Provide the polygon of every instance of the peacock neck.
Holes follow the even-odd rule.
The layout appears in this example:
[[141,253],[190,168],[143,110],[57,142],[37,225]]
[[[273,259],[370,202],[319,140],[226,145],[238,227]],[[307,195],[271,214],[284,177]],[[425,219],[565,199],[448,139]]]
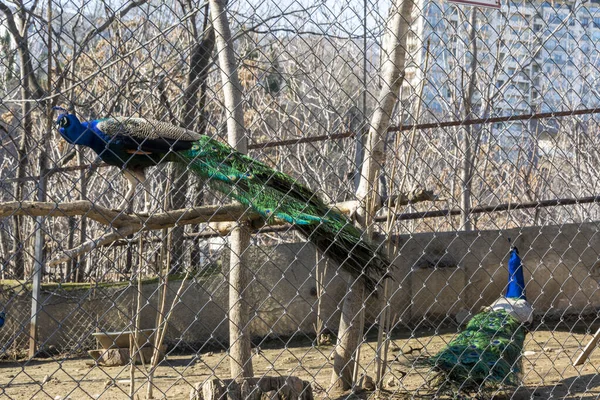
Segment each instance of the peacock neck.
[[525,289],[525,283],[522,263],[517,251],[513,249],[510,257],[508,265],[509,273],[509,279],[506,294],[507,298],[521,299],[526,300]]
[[87,122],[81,122],[80,135],[77,144],[83,145],[92,148],[97,154],[101,154],[105,150],[106,146],[106,141],[99,137],[95,131],[94,127]]

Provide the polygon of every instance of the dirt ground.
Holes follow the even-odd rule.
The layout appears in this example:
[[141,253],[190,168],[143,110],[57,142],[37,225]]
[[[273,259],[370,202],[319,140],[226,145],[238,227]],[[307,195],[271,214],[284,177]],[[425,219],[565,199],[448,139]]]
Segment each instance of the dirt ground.
[[[52,359],[39,359],[22,362],[0,362],[0,398],[21,399],[128,399],[130,367],[100,367],[94,365],[90,358],[64,359],[59,356]],[[592,335],[574,332],[538,330],[528,335],[525,348],[523,384],[518,390],[504,393],[501,397],[516,399],[590,399],[600,397],[600,348],[593,352],[590,358],[583,366],[573,368],[572,363]],[[341,394],[327,393],[326,389],[331,377],[331,365],[329,359],[333,346],[313,347],[308,339],[303,342],[295,340],[284,347],[283,342],[274,340],[253,352],[254,375],[294,375],[313,383],[314,398],[346,398]],[[374,392],[361,392],[359,398],[429,398],[426,383],[431,377],[428,367],[419,362],[420,357],[436,353],[452,336],[452,332],[430,337],[430,332],[415,332],[412,337],[396,337],[390,347],[390,369],[384,381],[388,390],[378,395]],[[154,398],[188,399],[190,391],[195,384],[214,377],[228,378],[229,362],[226,352],[206,352],[200,354],[172,355],[160,365],[154,376]],[[370,376],[374,375],[374,342],[368,342],[362,348],[361,354],[362,366]],[[146,399],[146,387],[142,367],[136,371],[135,389],[140,399]]]

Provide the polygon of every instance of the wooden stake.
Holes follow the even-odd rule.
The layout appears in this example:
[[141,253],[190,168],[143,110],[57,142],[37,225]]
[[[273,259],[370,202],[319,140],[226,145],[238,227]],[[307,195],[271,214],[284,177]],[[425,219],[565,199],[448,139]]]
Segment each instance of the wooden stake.
[[582,365],[588,358],[591,353],[596,347],[597,344],[600,339],[600,328],[597,329],[599,330],[597,330],[592,338],[585,347],[580,355],[576,360],[573,365],[576,366]]

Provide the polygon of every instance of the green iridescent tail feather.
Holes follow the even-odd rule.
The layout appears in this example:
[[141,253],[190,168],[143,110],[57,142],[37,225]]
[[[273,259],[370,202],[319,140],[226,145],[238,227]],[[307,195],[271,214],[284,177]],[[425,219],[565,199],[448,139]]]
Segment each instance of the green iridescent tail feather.
[[469,322],[466,328],[441,351],[431,361],[436,371],[440,373],[438,377],[440,385],[449,384],[462,391],[477,391],[483,386],[517,385],[518,381],[518,376],[521,371],[521,353],[523,348],[526,331],[521,322],[503,310],[490,310],[475,315]]
[[121,168],[129,182],[129,188],[120,207],[125,207],[130,203],[138,183],[146,180],[145,173],[148,167],[167,162],[183,163],[216,190],[251,207],[267,221],[281,220],[292,224],[322,251],[355,277],[360,277],[365,283],[368,290],[373,291],[385,276],[390,265],[374,245],[363,238],[363,232],[352,225],[345,216],[327,206],[315,193],[292,178],[264,164],[234,150],[228,145],[186,129],[160,121],[139,118],[119,117],[81,122],[75,115],[60,109],[64,113],[58,116],[56,123],[59,132],[69,143],[90,147],[105,163]]
[[190,150],[177,153],[172,161],[185,161],[195,173],[206,180],[212,188],[252,208],[267,221],[281,220],[292,224],[322,251],[355,277],[361,277],[369,291],[374,291],[381,279],[386,276],[389,263],[376,246],[363,238],[363,232],[354,226],[344,215],[330,208],[312,191],[289,176],[234,150],[230,147],[209,137],[201,137]]

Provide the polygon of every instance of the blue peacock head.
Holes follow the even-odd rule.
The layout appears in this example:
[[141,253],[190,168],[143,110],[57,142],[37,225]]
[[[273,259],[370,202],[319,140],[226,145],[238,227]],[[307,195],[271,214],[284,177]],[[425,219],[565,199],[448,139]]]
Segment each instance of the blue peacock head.
[[[511,243],[511,251],[508,266],[509,277],[506,295],[507,298],[516,298],[526,300],[525,289],[525,284],[522,261],[519,255],[518,248]],[[509,242],[510,244],[510,237]]]
[[85,129],[79,120],[74,114],[70,114],[67,110],[61,107],[54,107],[54,109],[60,111],[64,111],[57,118],[56,123],[56,127],[58,131],[64,139],[68,142],[72,144],[82,144],[81,140],[85,131]]

